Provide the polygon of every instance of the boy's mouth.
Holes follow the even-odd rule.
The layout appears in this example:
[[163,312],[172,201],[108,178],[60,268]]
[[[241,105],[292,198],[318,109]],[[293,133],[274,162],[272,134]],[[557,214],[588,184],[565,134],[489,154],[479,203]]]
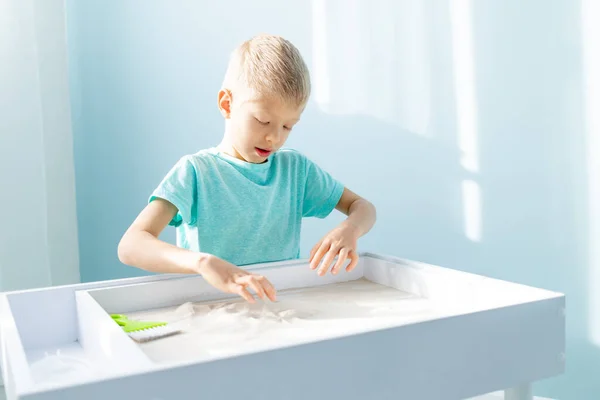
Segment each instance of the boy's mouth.
[[264,157],[266,157],[270,155],[272,151],[270,150],[260,148],[256,147],[255,146],[255,150],[259,156]]

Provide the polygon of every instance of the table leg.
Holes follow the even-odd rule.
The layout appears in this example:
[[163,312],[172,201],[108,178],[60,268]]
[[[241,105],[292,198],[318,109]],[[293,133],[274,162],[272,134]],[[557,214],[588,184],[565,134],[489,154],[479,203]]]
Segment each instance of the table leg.
[[529,382],[528,384],[524,384],[513,388],[507,389],[504,392],[505,396],[504,397],[505,400],[533,400],[532,386]]

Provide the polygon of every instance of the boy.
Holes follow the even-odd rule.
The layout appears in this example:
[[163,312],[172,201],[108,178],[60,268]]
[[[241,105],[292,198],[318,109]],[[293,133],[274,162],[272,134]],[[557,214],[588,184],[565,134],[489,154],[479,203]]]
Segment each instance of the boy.
[[[218,107],[225,120],[225,134],[219,146],[181,158],[151,195],[148,204],[125,233],[118,246],[120,262],[149,271],[165,273],[198,273],[209,283],[224,292],[238,294],[249,302],[255,302],[248,288],[262,299],[276,300],[276,288],[263,276],[249,272],[237,266],[298,258],[302,217],[326,218],[335,208],[349,217],[324,237],[312,248],[309,267],[323,275],[329,271],[336,274],[349,258],[348,272],[354,268],[358,260],[356,249],[358,239],[369,231],[375,223],[376,213],[372,204],[346,188],[300,153],[292,150],[280,150],[303,111],[310,95],[310,81],[308,69],[297,49],[289,41],[277,36],[261,35],[245,42],[232,53],[222,87],[218,95]],[[177,228],[177,247],[159,240],[159,235],[168,224]]]

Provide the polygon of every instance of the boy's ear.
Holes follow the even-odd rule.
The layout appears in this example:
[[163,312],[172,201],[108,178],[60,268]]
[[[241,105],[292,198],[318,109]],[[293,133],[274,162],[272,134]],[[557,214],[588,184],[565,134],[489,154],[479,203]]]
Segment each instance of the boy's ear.
[[225,119],[230,118],[231,111],[232,95],[231,91],[227,89],[221,89],[218,94],[218,106],[221,113]]

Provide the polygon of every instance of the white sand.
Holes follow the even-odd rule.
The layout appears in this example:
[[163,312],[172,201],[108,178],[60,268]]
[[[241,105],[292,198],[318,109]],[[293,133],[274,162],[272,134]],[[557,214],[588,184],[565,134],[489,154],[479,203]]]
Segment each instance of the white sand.
[[58,348],[50,349],[43,351],[32,351],[28,353],[28,359],[33,380],[36,384],[47,385],[60,385],[93,378],[100,374],[81,346],[77,343],[73,343]]
[[166,321],[184,330],[183,334],[157,340],[140,345],[151,360],[161,363],[209,359],[215,357],[239,354],[383,328],[428,319],[437,315],[427,300],[362,279],[356,281],[278,293],[278,301],[274,303],[267,300],[252,304],[242,301],[208,304],[199,303],[195,304],[186,303],[179,307],[154,310],[129,314],[131,318]]

